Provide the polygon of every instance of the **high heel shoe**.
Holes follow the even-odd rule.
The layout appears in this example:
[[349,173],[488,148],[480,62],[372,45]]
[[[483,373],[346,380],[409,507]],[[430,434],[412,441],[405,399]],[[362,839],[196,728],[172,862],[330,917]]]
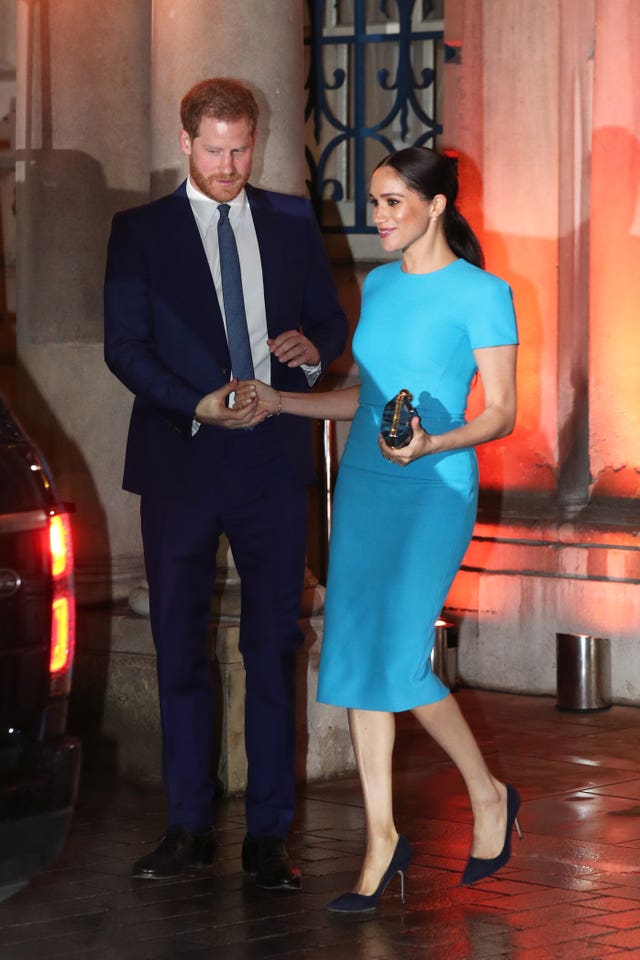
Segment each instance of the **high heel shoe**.
[[326,909],[332,912],[350,914],[360,914],[373,912],[390,881],[396,873],[400,874],[401,884],[401,897],[403,904],[405,900],[405,872],[412,860],[413,850],[406,838],[400,835],[392,858],[375,891],[370,895],[364,895],[352,892],[345,893],[328,904]]
[[515,825],[519,838],[522,839],[522,834],[517,817],[521,802],[520,796],[515,788],[507,783],[507,820],[504,845],[499,855],[491,859],[483,859],[470,856],[463,874],[461,885],[466,886],[493,875],[509,861],[511,854],[511,837],[512,827]]

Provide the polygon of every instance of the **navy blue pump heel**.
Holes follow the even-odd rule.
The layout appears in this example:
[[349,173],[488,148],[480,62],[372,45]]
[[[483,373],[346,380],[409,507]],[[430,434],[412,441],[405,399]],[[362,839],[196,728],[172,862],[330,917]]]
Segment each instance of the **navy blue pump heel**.
[[522,840],[522,834],[517,817],[521,802],[520,796],[515,788],[507,783],[507,820],[504,845],[499,855],[491,859],[483,859],[470,856],[466,865],[461,882],[461,886],[466,886],[493,875],[507,863],[511,856],[511,835],[514,824],[519,837]]
[[393,856],[375,891],[370,895],[364,895],[351,892],[345,893],[328,904],[326,909],[334,913],[357,914],[372,913],[376,908],[378,903],[390,881],[396,874],[400,874],[401,884],[401,897],[403,904],[405,900],[405,872],[412,859],[413,849],[404,836],[399,837]]

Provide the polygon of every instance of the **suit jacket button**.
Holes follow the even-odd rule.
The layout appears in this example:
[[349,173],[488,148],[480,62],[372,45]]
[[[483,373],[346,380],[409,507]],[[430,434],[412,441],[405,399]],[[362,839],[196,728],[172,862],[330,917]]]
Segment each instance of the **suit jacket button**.
[[223,375],[228,377],[230,373],[230,372],[229,368],[223,368],[222,371]]

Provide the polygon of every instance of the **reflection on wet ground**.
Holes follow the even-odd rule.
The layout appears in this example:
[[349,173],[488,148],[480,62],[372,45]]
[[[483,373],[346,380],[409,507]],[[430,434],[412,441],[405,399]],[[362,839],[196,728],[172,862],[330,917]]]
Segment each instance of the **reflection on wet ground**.
[[244,827],[242,799],[223,800],[215,810],[220,850],[211,875],[166,882],[131,881],[131,862],[154,846],[164,827],[164,803],[158,786],[83,784],[70,838],[58,863],[0,906],[0,960],[24,960],[75,957],[117,960],[263,960],[274,958],[349,960],[409,960],[426,957],[440,960],[600,960],[618,955],[640,959],[640,709],[618,706],[600,713],[560,713],[552,699],[462,690],[456,694],[496,774],[517,785],[523,799],[520,820],[525,839],[514,838],[514,857],[498,876],[466,889],[458,886],[470,844],[470,812],[459,774],[406,714],[399,719],[395,789],[398,826],[414,845],[414,860],[407,877],[407,902],[402,906],[397,879],[391,884],[375,917],[348,922],[325,912],[326,901],[349,887],[356,874],[363,845],[363,818],[358,781],[350,778],[301,787],[298,814],[289,847],[304,870],[305,886],[300,896],[259,892],[241,873],[239,859]]

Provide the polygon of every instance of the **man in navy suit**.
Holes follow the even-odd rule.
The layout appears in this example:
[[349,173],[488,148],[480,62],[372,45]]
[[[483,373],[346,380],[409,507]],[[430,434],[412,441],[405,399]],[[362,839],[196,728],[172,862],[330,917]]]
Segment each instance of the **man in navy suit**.
[[219,536],[226,533],[242,583],[240,646],[246,673],[245,739],[248,764],[246,803],[247,830],[242,849],[242,866],[263,888],[297,890],[301,885],[301,873],[286,853],[285,840],[294,812],[294,720],[295,658],[301,639],[298,618],[305,563],[308,485],[314,477],[309,429],[301,418],[259,414],[255,400],[233,409],[238,359],[232,362],[227,336],[230,308],[222,287],[218,236],[219,204],[225,204],[237,246],[254,377],[287,391],[307,390],[345,347],[346,325],[312,209],[304,199],[254,188],[249,184],[259,111],[252,93],[236,80],[217,78],[198,83],[182,98],[180,147],[189,160],[189,177],[174,193],[147,205],[115,214],[109,245],[105,289],[105,359],[110,368],[134,395],[125,464],[123,488],[141,495],[141,524],[157,665],[163,742],[163,780],[168,803],[168,829],[157,849],[134,863],[133,877],[155,879],[189,873],[212,863],[215,841],[212,820],[213,782],[211,772],[213,709],[210,665],[205,647]]

